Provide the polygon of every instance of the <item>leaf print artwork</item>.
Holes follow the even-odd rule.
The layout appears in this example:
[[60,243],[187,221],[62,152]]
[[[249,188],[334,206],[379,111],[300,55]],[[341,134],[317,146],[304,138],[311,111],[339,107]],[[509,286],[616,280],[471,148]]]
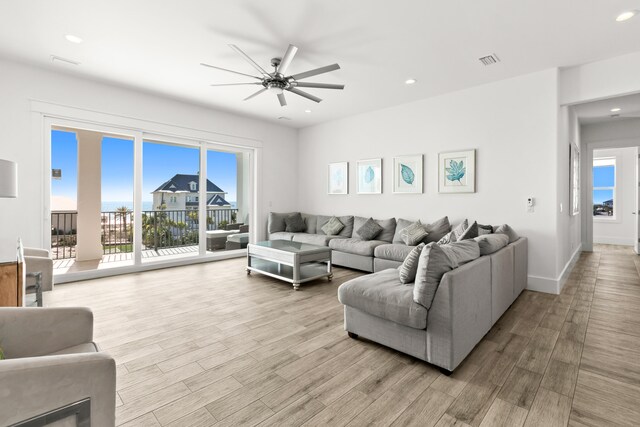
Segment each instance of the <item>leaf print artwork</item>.
[[370,165],[366,170],[364,175],[364,179],[365,183],[370,183],[374,180],[375,176],[375,173],[372,167]]
[[403,164],[401,164],[401,175],[404,182],[410,185],[413,184],[413,183],[415,179],[415,175],[412,169],[409,167]]
[[449,167],[445,168],[447,174],[446,176],[447,180],[452,181],[457,181],[462,185],[461,179],[465,176],[466,170],[464,163],[463,159],[458,162],[454,160],[450,160]]

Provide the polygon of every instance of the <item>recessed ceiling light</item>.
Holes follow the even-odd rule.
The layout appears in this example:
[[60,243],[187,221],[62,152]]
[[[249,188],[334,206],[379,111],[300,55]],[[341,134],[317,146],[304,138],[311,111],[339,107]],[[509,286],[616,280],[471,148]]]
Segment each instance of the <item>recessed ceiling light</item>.
[[636,10],[629,10],[631,11],[626,11],[617,16],[616,20],[617,22],[621,22],[626,21],[632,18],[636,15],[638,11]]
[[414,84],[418,81],[416,79],[410,78],[405,81],[405,84],[410,85]]
[[617,108],[613,108],[609,111],[616,113],[614,112],[617,112],[621,111],[621,108],[615,107]]
[[79,44],[83,42],[83,39],[77,36],[69,34],[68,33],[65,37],[67,41],[74,43]]
[[307,109],[303,112],[307,113],[311,113],[313,111],[309,109]]

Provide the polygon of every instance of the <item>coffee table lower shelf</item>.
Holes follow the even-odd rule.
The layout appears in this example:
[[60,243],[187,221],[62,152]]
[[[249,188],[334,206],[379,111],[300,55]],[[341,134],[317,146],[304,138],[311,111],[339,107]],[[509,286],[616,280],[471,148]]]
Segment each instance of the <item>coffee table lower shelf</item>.
[[294,277],[295,269],[293,266],[273,261],[263,259],[251,256],[251,265],[247,266],[247,275],[254,271],[292,284],[295,290],[298,290],[300,284],[314,280],[327,277],[330,282],[333,277],[330,261],[322,262],[310,262],[299,265],[299,270],[298,277]]

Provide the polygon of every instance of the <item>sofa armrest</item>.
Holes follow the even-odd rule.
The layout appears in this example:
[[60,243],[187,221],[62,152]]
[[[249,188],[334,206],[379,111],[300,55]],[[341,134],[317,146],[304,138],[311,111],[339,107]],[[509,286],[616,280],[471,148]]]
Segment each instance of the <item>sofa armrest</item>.
[[42,272],[42,291],[51,291],[53,288],[53,260],[48,257],[34,256],[28,255],[30,256],[25,256],[25,263],[26,273],[31,273]]
[[93,314],[89,308],[45,308],[1,307],[0,312],[0,336],[2,340],[1,345],[8,359],[39,356],[53,353],[66,348],[93,341]]
[[91,399],[91,425],[102,426],[115,426],[115,416],[116,371],[114,359],[104,353],[82,353],[69,355],[33,357],[0,361],[0,425],[10,425],[45,413],[86,398]]
[[427,326],[427,361],[450,371],[455,369],[489,330],[491,326],[491,265],[489,257],[482,257],[445,274],[442,279],[428,313]]
[[49,258],[50,254],[48,250],[44,249],[34,248],[23,248],[24,255],[27,256],[35,256]]

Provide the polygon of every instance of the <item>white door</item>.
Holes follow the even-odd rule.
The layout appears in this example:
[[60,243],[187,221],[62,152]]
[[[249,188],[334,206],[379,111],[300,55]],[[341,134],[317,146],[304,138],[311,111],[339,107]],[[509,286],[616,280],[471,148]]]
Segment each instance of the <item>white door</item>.
[[640,255],[640,155],[638,147],[636,150],[636,184],[636,198],[634,214],[635,214],[635,243],[634,248],[636,253]]

